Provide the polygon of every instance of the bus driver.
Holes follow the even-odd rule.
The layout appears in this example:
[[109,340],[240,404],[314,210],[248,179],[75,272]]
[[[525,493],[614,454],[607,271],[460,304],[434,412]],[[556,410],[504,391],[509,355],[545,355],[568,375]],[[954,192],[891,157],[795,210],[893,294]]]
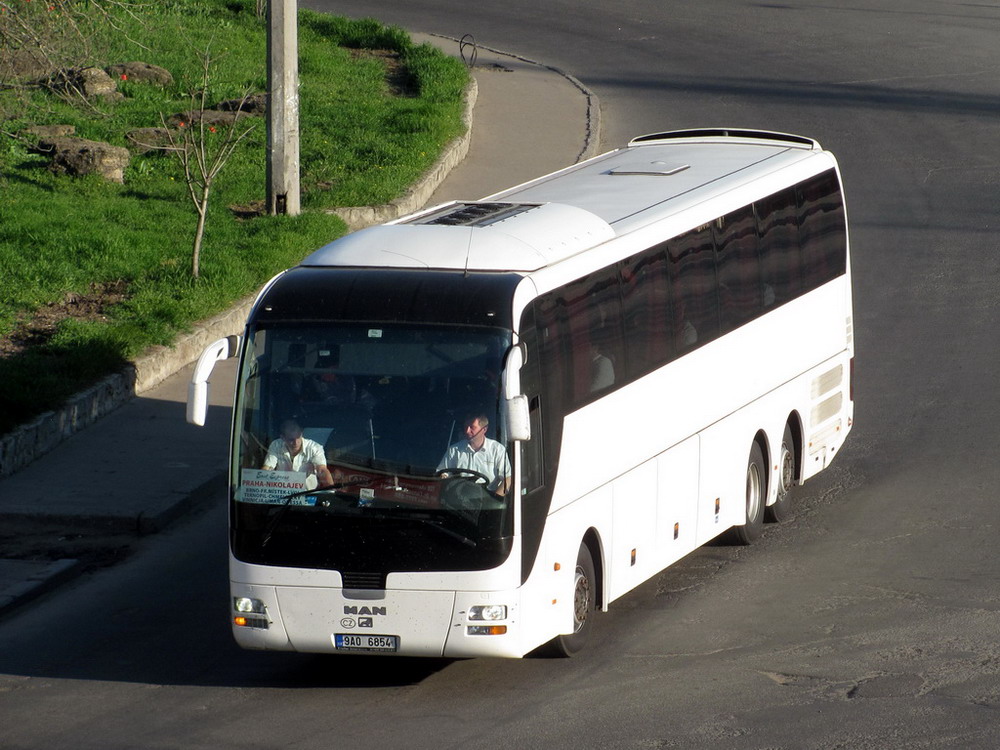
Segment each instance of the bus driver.
[[436,470],[443,476],[448,476],[447,469],[468,469],[484,476],[487,481],[487,489],[497,495],[505,495],[510,488],[512,477],[510,461],[506,451],[500,442],[486,437],[489,421],[487,416],[481,414],[465,422],[465,438],[450,446],[441,460]]
[[286,419],[280,426],[281,437],[270,443],[262,468],[266,470],[275,470],[307,473],[306,489],[315,489],[317,480],[320,487],[333,485],[333,480],[326,463],[326,457],[323,447],[315,441],[303,437],[302,428],[295,419]]

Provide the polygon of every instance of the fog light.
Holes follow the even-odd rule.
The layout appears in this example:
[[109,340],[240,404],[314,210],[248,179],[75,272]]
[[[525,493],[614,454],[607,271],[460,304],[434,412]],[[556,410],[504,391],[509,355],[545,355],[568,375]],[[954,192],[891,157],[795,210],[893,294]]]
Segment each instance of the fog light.
[[264,614],[266,609],[264,604],[261,600],[247,597],[234,597],[233,604],[235,611],[242,613],[253,614]]
[[505,620],[507,617],[507,607],[504,605],[480,605],[469,608],[469,620],[484,621],[490,621]]

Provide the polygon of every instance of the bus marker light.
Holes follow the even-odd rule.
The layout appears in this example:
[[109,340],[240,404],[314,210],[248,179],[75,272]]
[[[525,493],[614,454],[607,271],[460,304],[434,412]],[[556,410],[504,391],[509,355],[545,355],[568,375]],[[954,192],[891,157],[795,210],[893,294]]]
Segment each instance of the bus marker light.
[[554,571],[560,571],[561,569],[561,565],[559,562],[555,562],[557,563],[554,563]]
[[466,632],[470,635],[502,635],[507,633],[507,626],[503,625],[494,625],[492,626],[469,626]]
[[240,627],[246,627],[260,629],[268,629],[269,625],[267,619],[255,617],[250,618],[238,615],[233,618],[233,625]]

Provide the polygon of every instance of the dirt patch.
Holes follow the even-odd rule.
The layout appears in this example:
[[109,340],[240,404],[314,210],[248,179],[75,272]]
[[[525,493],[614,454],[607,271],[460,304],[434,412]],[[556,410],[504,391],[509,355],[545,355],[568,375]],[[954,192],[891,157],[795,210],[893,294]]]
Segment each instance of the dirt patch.
[[267,202],[264,200],[256,200],[245,204],[235,204],[228,206],[229,209],[238,220],[248,220],[267,214]]
[[402,62],[399,53],[393,50],[381,49],[349,48],[350,55],[355,59],[375,58],[382,62],[386,69],[385,79],[391,94],[395,96],[411,98],[419,96],[419,88],[415,79],[410,72]]
[[18,321],[10,333],[0,337],[0,358],[19,354],[32,347],[43,345],[50,340],[63,320],[70,318],[84,320],[106,320],[106,311],[112,306],[120,303],[128,298],[128,284],[123,279],[111,282],[95,282],[90,285],[90,291],[84,294],[68,293],[60,301],[48,304]]

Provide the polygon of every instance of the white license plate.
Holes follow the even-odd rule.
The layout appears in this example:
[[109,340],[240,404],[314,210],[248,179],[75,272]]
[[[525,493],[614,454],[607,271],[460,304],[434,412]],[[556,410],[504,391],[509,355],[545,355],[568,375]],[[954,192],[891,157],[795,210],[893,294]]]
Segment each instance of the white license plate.
[[334,634],[334,644],[337,650],[393,652],[398,651],[398,636],[391,635],[355,634]]

